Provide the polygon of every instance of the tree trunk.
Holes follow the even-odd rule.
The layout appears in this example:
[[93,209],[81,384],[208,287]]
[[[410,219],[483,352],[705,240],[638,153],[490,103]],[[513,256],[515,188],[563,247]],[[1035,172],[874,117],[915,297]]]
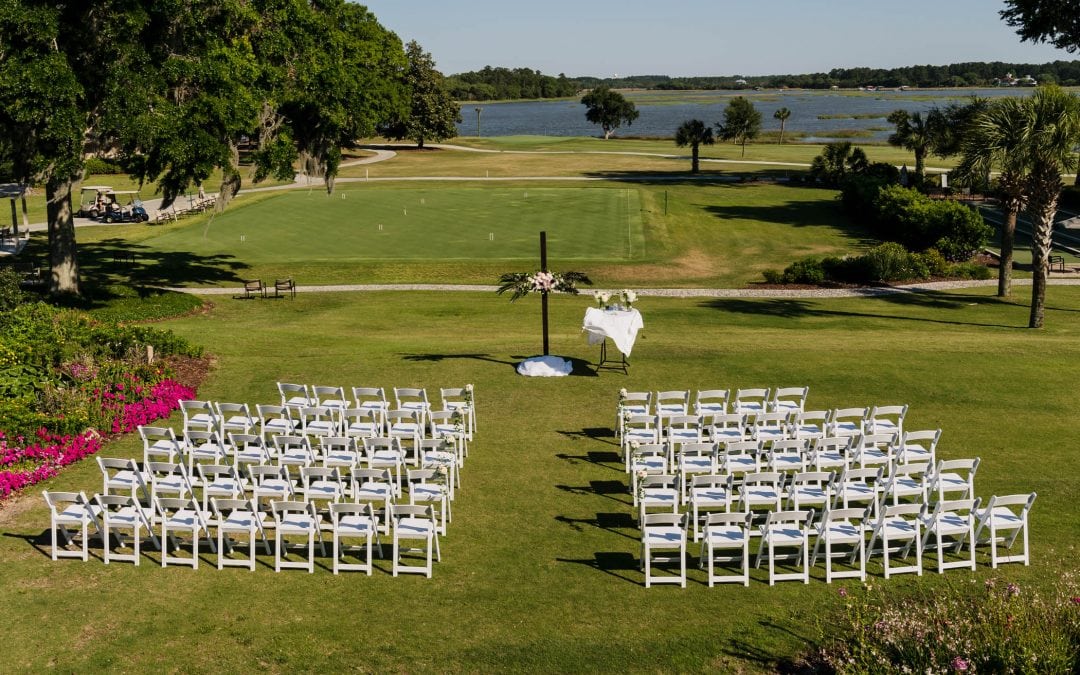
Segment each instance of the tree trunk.
[[692,153],[692,173],[696,174],[699,173],[699,146],[696,142],[691,145]]
[[53,177],[46,184],[47,214],[49,233],[49,253],[50,271],[49,290],[52,294],[63,293],[80,294],[80,285],[71,197],[75,180],[71,178],[59,178]]
[[746,136],[742,136],[741,147],[741,156],[745,158]]
[[1002,226],[1001,244],[999,268],[998,297],[1006,297],[1010,296],[1014,251],[1015,231],[1019,207],[1019,203],[1009,200],[1007,204],[1007,210],[1005,220]]
[[1032,174],[1031,183],[1036,186],[1029,198],[1029,212],[1033,221],[1032,254],[1033,275],[1031,309],[1029,321],[1029,328],[1043,328],[1049,256],[1051,251],[1053,220],[1057,210],[1057,202],[1063,185],[1060,172],[1050,169],[1045,169],[1040,172]]
[[419,149],[423,149],[424,147],[424,138],[422,135],[420,138],[419,136],[417,148]]
[[781,120],[781,128],[780,132],[779,145],[782,145],[784,137],[785,128],[785,124],[786,120],[782,119]]
[[614,129],[604,128],[603,127],[604,139],[604,140],[608,140],[611,134],[613,133]]
[[915,149],[915,174],[916,186],[921,189],[924,182],[925,164],[925,150],[919,149]]

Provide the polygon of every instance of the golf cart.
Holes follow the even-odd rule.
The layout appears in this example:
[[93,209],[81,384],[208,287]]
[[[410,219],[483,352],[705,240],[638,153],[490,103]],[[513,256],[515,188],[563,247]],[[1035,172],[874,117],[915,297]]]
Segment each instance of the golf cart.
[[81,190],[80,203],[80,207],[76,214],[77,216],[87,218],[96,219],[105,211],[106,205],[110,202],[116,199],[109,199],[113,193],[113,189],[108,186],[83,186]]
[[[148,222],[149,216],[139,196],[139,192],[131,189],[126,191],[111,191],[108,196],[110,197],[105,209],[100,218],[106,223]],[[118,199],[128,196],[127,204],[121,205]]]

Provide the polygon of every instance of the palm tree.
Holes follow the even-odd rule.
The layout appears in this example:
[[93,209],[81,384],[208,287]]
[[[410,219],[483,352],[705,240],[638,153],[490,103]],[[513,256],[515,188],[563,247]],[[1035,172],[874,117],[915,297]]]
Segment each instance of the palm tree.
[[910,113],[904,110],[896,110],[887,117],[888,121],[896,126],[896,130],[888,139],[889,144],[907,149],[915,153],[915,186],[921,186],[924,180],[925,166],[925,158],[933,147],[935,139],[933,125],[934,121],[929,113],[925,118],[920,112]]
[[692,119],[683,122],[677,130],[675,136],[675,141],[678,147],[690,146],[692,153],[692,173],[699,173],[699,145],[710,145],[714,143],[714,137],[711,126],[707,125],[702,120]]
[[786,121],[791,115],[791,111],[787,107],[782,107],[775,111],[773,117],[780,121],[781,126],[779,142],[782,146],[784,136]]
[[1029,328],[1043,327],[1048,262],[1052,241],[1052,230],[1059,197],[1064,186],[1063,174],[1077,164],[1075,147],[1080,138],[1080,99],[1056,86],[1045,86],[1039,88],[1028,100],[1029,117],[1026,147],[1031,166],[1028,182],[1028,212],[1033,222],[1032,260],[1033,272],[1032,298]]
[[1002,227],[998,289],[998,296],[1006,297],[1010,295],[1015,235],[1017,219],[1027,200],[1027,179],[1031,167],[1026,151],[1029,117],[1027,100],[1015,98],[1005,98],[999,100],[973,118],[962,141],[961,149],[962,159],[953,175],[958,184],[982,188],[992,171],[999,171],[997,190],[1005,216]]

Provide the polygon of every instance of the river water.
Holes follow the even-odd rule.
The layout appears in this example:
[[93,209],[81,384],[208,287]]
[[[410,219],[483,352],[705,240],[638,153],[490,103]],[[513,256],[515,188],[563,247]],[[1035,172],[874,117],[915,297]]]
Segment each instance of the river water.
[[[720,92],[643,91],[626,93],[627,98],[633,101],[641,116],[630,125],[617,130],[616,135],[671,137],[683,121],[696,118],[711,124],[721,120],[724,108],[732,97],[742,95],[748,97],[763,116],[763,130],[778,130],[780,125],[773,115],[778,108],[785,107],[792,111],[785,130],[806,133],[805,141],[826,141],[835,138],[829,134],[836,130],[861,130],[867,133],[852,141],[885,141],[893,127],[883,118],[895,109],[922,112],[954,102],[964,103],[973,95],[988,97],[1031,95],[1032,89],[1012,88],[985,89],[882,91],[875,92],[786,90],[782,91]],[[585,121],[585,108],[578,99],[566,100],[463,104],[461,111],[463,121],[458,126],[460,136],[477,136],[477,108],[481,109],[479,123],[481,136],[541,135],[552,136],[599,136],[599,127]],[[840,118],[830,117],[837,115],[865,116]]]

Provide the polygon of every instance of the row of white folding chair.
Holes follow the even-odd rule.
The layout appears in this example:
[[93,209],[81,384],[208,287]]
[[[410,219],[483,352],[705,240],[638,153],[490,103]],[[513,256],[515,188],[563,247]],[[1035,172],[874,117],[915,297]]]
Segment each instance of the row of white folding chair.
[[[393,387],[395,408],[392,408],[383,387],[351,387],[351,399],[346,398],[345,387],[309,385],[277,382],[282,406],[291,408],[326,407],[341,409],[354,408],[373,412],[385,426],[385,414],[393,409],[418,411],[422,420],[434,409],[425,388]],[[440,388],[442,411],[461,411],[464,417],[464,430],[470,440],[475,430],[474,387],[470,384],[463,387]]]
[[[769,563],[769,583],[790,578],[809,583],[809,569],[815,565],[820,554],[824,556],[826,580],[829,584],[835,578],[866,578],[866,558],[875,553],[881,553],[884,578],[900,573],[922,574],[924,551],[935,552],[938,574],[953,568],[974,569],[976,544],[989,544],[992,567],[1004,562],[1030,563],[1028,540],[1028,515],[1036,494],[993,496],[986,508],[979,509],[980,499],[940,501],[932,505],[902,504],[888,506],[875,516],[869,508],[826,508],[815,525],[813,509],[770,512],[761,526],[755,530],[751,512],[708,514],[701,543],[700,565],[707,570],[707,583],[740,582],[748,586],[751,535],[761,536],[755,567],[765,555]],[[676,514],[646,514],[642,528],[642,562],[646,575],[646,586],[659,582],[677,582],[684,586],[687,516]],[[653,549],[679,550],[680,572],[676,577],[658,577],[651,573]],[[801,571],[776,575],[774,562],[784,559],[801,562]],[[740,575],[717,575],[716,562],[741,562]],[[998,555],[999,542],[1008,550],[1022,536],[1022,552],[1011,555]],[[847,557],[850,570],[834,570],[833,559]],[[946,560],[947,549],[958,556],[966,545],[969,553],[959,560]],[[914,563],[893,564],[898,555],[905,562],[914,552]],[[792,554],[778,555],[777,548],[796,549]],[[815,539],[811,554],[810,537]]]
[[733,398],[729,389],[696,390],[691,404],[690,390],[676,390],[652,392],[629,392],[621,389],[619,402],[620,414],[648,414],[653,413],[663,416],[679,414],[721,414],[729,412],[729,401],[731,411],[739,413],[757,413],[775,411],[804,410],[809,387],[766,388],[737,389]]
[[[698,540],[698,526],[702,513],[712,510],[793,509],[811,506],[836,508],[857,505],[869,506],[875,513],[887,505],[910,501],[920,504],[928,502],[928,495],[934,495],[939,502],[951,497],[970,498],[974,497],[973,472],[967,475],[946,471],[951,466],[944,461],[931,473],[930,465],[908,465],[899,469],[886,480],[881,469],[846,469],[840,473],[815,471],[787,474],[775,471],[732,474],[635,474],[632,485],[633,503],[643,515],[650,506],[677,512],[684,503],[692,513],[694,540]],[[978,466],[977,460],[952,460],[952,465]]]
[[[371,504],[335,503],[330,505],[324,517],[308,502],[272,501],[269,513],[259,509],[255,500],[211,498],[208,508],[189,498],[156,498],[147,509],[131,496],[97,495],[90,501],[85,494],[43,491],[43,495],[51,511],[52,557],[77,557],[88,561],[89,529],[92,525],[102,541],[104,562],[129,561],[139,566],[144,530],[161,554],[161,565],[182,564],[198,569],[200,540],[207,539],[212,553],[217,552],[217,567],[239,566],[254,570],[256,545],[261,542],[267,555],[272,552],[266,530],[273,529],[275,533],[275,572],[293,566],[314,571],[314,543],[318,538],[321,555],[326,556],[323,532],[332,533],[333,574],[345,569],[372,572],[372,543],[377,546],[381,558],[382,550],[375,512]],[[422,572],[430,578],[432,551],[439,560],[438,527],[432,507],[427,505],[392,505],[387,509],[394,549],[393,572]],[[425,542],[426,563],[421,566],[406,565],[401,561],[402,544],[420,539]],[[287,542],[283,537],[296,535],[307,536],[307,560],[298,563],[287,560]],[[233,536],[247,534],[248,558],[236,559],[224,557],[236,547]],[[192,557],[174,555],[180,547],[177,534],[191,535]],[[65,549],[75,540],[68,527],[80,527],[81,551],[72,552]],[[346,553],[366,553],[359,564],[342,562]],[[364,547],[345,547],[344,540],[365,539]],[[119,547],[131,547],[131,554],[116,553],[113,544],[114,537]],[[57,533],[64,537],[65,550],[58,546]],[[160,529],[160,539],[155,532],[155,521]],[[211,531],[217,529],[216,543]]]
[[195,476],[195,465],[200,462],[242,464],[272,464],[302,466],[322,465],[349,469],[355,466],[390,467],[399,475],[405,464],[418,466],[453,462],[452,477],[460,485],[459,469],[464,460],[464,448],[457,438],[450,436],[403,443],[402,437],[292,436],[283,434],[272,436],[269,443],[261,435],[229,433],[227,444],[214,432],[189,431],[183,439],[178,439],[169,427],[139,427],[144,443],[144,462],[162,460],[167,462],[182,461],[186,464],[190,475]]
[[337,467],[301,466],[298,477],[291,476],[285,466],[252,464],[244,465],[243,471],[232,465],[197,464],[195,474],[189,474],[182,463],[150,462],[140,467],[133,461],[97,457],[104,481],[103,493],[108,495],[115,490],[151,503],[158,497],[192,498],[199,494],[204,511],[212,497],[235,499],[248,496],[258,503],[267,500],[291,500],[335,502],[348,500],[377,502],[387,507],[397,498],[404,497],[406,487],[410,504],[427,503],[437,507],[440,518],[440,532],[444,534],[452,517],[451,504],[453,500],[452,464],[420,469],[409,469],[403,474],[395,474],[389,469],[356,468],[348,475],[341,474]]

